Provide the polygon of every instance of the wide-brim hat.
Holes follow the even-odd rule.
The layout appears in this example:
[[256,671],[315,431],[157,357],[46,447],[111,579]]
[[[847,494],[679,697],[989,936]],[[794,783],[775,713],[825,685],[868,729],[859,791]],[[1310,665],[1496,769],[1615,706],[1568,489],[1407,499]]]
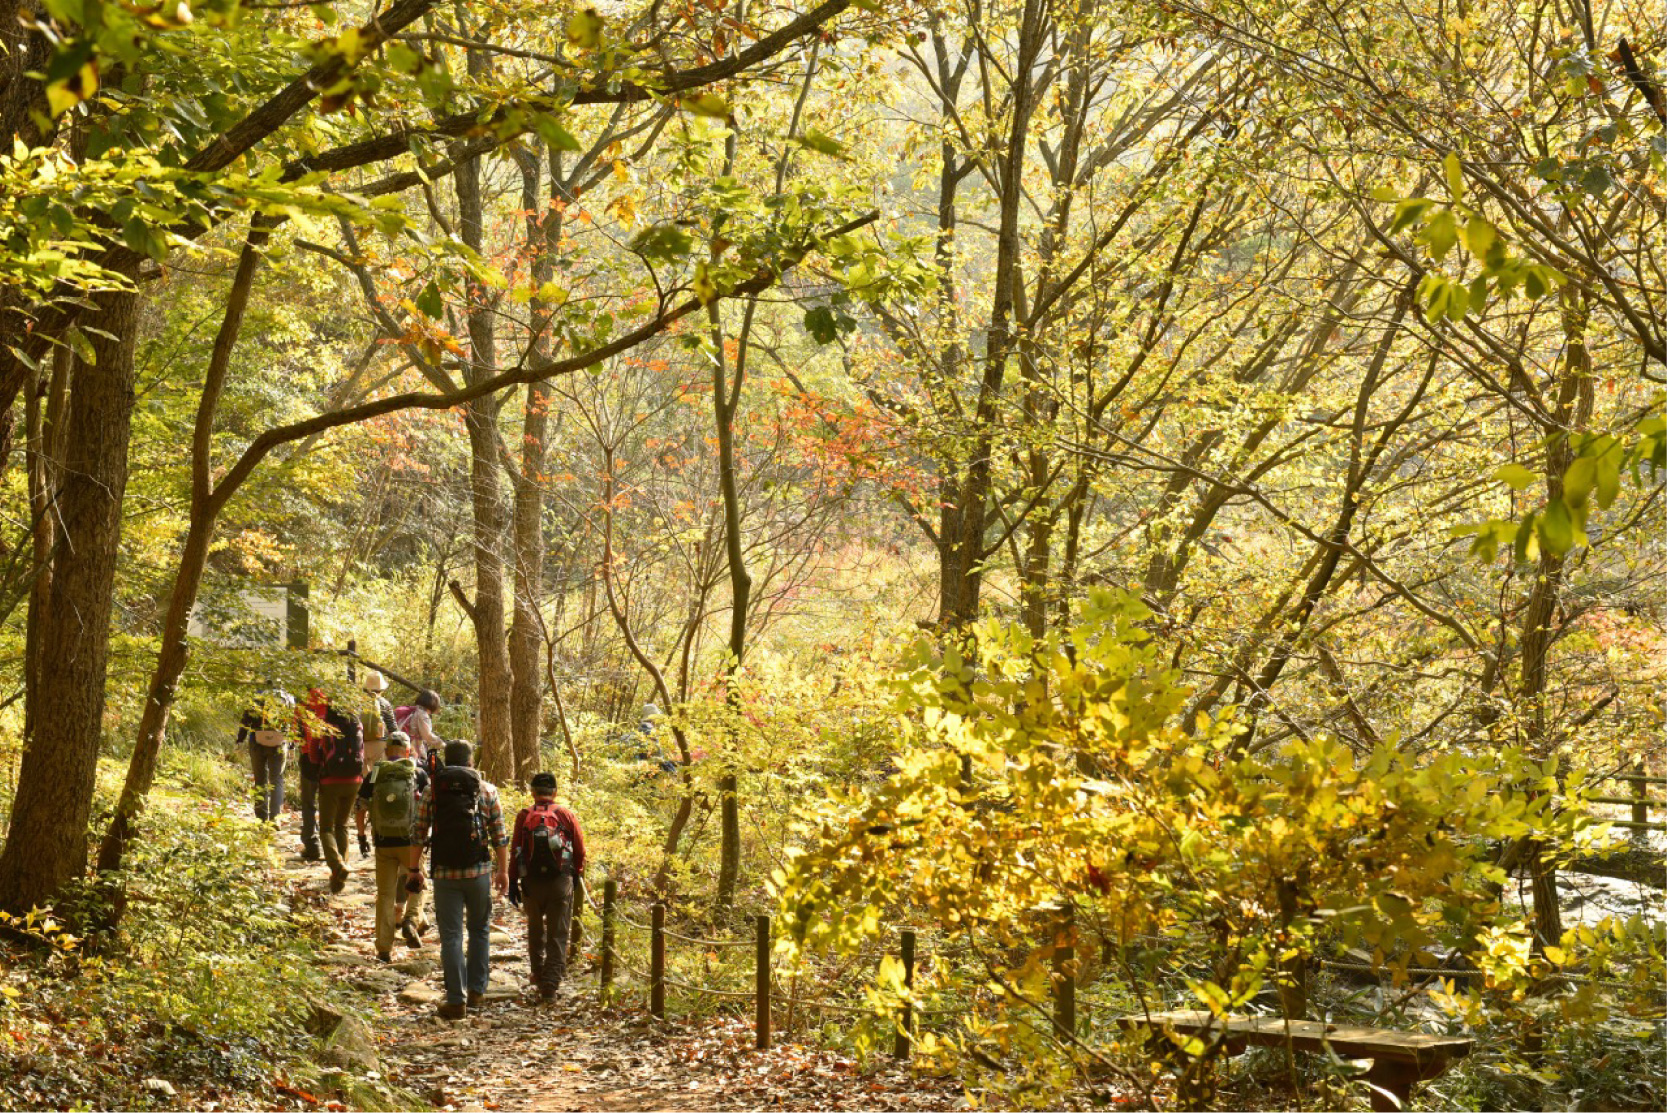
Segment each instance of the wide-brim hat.
[[368,670],[363,681],[364,690],[371,693],[380,693],[386,690],[388,686],[387,680],[378,670]]

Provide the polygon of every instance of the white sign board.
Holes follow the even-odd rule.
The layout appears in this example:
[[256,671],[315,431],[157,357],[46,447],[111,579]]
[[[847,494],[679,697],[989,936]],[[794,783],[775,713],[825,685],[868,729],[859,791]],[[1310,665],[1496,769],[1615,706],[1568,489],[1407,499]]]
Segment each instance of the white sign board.
[[212,607],[200,603],[193,610],[188,623],[188,636],[234,648],[282,647],[286,644],[289,610],[289,589],[283,586],[243,588],[232,598]]

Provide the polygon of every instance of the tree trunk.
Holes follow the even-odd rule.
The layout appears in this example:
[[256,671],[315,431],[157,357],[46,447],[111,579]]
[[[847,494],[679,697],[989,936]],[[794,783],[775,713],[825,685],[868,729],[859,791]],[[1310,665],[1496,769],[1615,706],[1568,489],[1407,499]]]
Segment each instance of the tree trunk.
[[[1591,360],[1585,341],[1589,309],[1585,292],[1572,282],[1563,291],[1562,322],[1566,341],[1564,365],[1552,420],[1541,427],[1547,435],[1562,434],[1548,444],[1544,487],[1549,500],[1563,497],[1563,475],[1575,457],[1570,439],[1589,425],[1595,399]],[[1528,752],[1540,760],[1550,755],[1555,734],[1546,707],[1548,657],[1555,638],[1553,627],[1564,577],[1565,557],[1542,550],[1536,576],[1527,599],[1520,642],[1522,649],[1519,703],[1526,721]],[[1534,898],[1535,948],[1559,944],[1563,930],[1556,888],[1556,870],[1550,847],[1536,841],[1527,848]]]
[[[507,518],[500,478],[498,416],[502,401],[490,395],[468,402],[464,413],[471,451],[471,489],[475,580],[473,601],[465,600],[459,587],[456,591],[470,618],[476,634],[478,665],[478,765],[485,778],[506,783],[515,773],[510,707],[512,684],[505,616],[503,552]],[[493,373],[496,363],[493,318],[488,291],[476,280],[470,279],[467,318],[471,360],[465,379],[472,384]],[[477,158],[458,168],[454,176],[462,241],[477,253],[484,253],[484,212],[481,188],[481,161]]]
[[[541,613],[544,553],[544,470],[547,447],[548,412],[552,395],[547,382],[528,385],[523,418],[520,459],[513,476],[514,500],[512,544],[515,566],[514,605],[508,648],[511,677],[510,717],[516,773],[521,781],[531,777],[541,764],[543,654]],[[532,284],[539,288],[553,276],[553,257],[560,234],[559,214],[543,205],[539,159],[529,151],[516,156],[522,176],[522,205],[525,215]],[[548,350],[549,313],[538,307],[532,314],[532,358],[542,358]]]
[[77,366],[68,402],[65,464],[57,508],[63,543],[54,565],[52,589],[40,625],[34,730],[23,755],[8,837],[0,861],[0,907],[18,913],[46,904],[85,872],[88,851],[87,834],[104,713],[106,671],[134,392],[134,351],[140,298],[136,291],[114,291],[93,296],[98,333],[90,333],[95,362]]
[[[212,348],[194,423],[191,460],[192,478],[190,520],[161,633],[160,646],[118,806],[102,842],[97,865],[100,874],[119,870],[141,806],[153,783],[172,708],[189,654],[187,634],[191,610],[196,602],[219,511],[231,492],[212,488],[212,437],[218,406],[271,222],[258,216],[253,221],[234,275],[221,325]],[[106,916],[108,927],[119,921],[125,906],[118,895]]]

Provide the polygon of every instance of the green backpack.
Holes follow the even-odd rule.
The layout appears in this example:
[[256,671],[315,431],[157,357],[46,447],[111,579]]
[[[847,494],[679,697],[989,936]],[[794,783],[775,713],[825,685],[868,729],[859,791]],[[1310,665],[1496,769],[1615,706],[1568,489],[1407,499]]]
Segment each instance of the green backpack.
[[410,839],[416,826],[417,802],[415,787],[416,764],[411,758],[379,761],[371,772],[372,786],[368,814],[371,827],[379,839]]

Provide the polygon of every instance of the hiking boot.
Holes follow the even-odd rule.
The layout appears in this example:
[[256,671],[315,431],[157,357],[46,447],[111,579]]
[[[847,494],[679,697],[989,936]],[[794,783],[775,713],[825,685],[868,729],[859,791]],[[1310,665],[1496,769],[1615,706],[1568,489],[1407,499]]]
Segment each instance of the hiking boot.
[[467,1016],[467,1006],[461,1002],[449,1002],[438,1006],[437,1013],[439,1018],[445,1020],[464,1020]]
[[377,954],[377,960],[381,963],[386,964],[390,964],[392,960],[391,952],[387,951],[379,951]]
[[350,872],[341,866],[332,869],[329,889],[331,893],[340,893],[345,887]]
[[316,862],[322,860],[322,854],[320,848],[315,844],[303,846],[302,855],[303,860],[310,862]]
[[422,947],[422,941],[419,936],[411,921],[407,919],[401,924],[400,928],[402,939],[406,946],[413,949],[418,949]]
[[473,991],[468,991],[467,1000],[468,1007],[473,1008],[481,1007],[484,1003],[485,997],[484,993]]
[[538,986],[538,997],[542,1003],[548,1003],[555,1000],[559,991],[559,985],[546,985]]

